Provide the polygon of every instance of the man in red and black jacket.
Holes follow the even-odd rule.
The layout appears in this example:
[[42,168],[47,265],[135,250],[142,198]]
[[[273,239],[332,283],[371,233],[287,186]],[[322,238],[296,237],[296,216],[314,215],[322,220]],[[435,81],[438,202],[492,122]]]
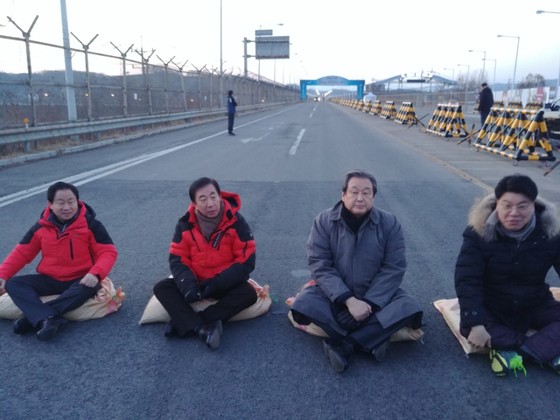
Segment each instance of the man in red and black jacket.
[[[67,322],[62,315],[81,306],[96,294],[100,287],[100,281],[106,277],[112,268],[117,257],[117,252],[112,240],[101,222],[96,219],[94,210],[79,199],[79,192],[74,185],[63,182],[57,182],[49,187],[47,193],[48,203],[39,221],[32,226],[20,242],[11,252],[0,266],[0,292],[6,291],[17,307],[23,312],[24,316],[14,321],[13,327],[16,334],[22,334],[36,330],[38,339],[47,340],[53,338],[62,326]],[[40,252],[43,256],[37,267],[37,274],[15,276],[23,267],[32,262]],[[44,304],[39,297],[49,295],[60,295],[55,299]]]
[[[172,276],[157,283],[154,287],[154,294],[168,312],[171,318],[165,329],[165,337],[183,337],[191,333],[197,334],[211,350],[219,347],[222,330],[222,323],[257,302],[257,295],[253,287],[248,283],[249,275],[254,270],[256,245],[250,228],[239,212],[241,201],[238,194],[221,191],[217,181],[204,177],[193,182],[188,190],[191,202],[185,215],[179,219],[170,248],[169,262]],[[193,310],[190,304],[205,298],[215,299],[219,301],[198,313]]]

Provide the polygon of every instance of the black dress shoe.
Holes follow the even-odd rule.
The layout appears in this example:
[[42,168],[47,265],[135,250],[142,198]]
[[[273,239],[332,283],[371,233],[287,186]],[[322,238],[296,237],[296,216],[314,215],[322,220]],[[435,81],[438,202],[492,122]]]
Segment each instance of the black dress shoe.
[[218,320],[207,324],[200,328],[199,333],[200,337],[210,349],[214,350],[218,348],[220,344],[221,335],[223,331],[222,321]]
[[323,342],[323,349],[325,354],[331,365],[336,372],[341,373],[345,371],[348,367],[349,363],[349,358],[351,351],[350,346],[340,343],[336,343],[329,339],[325,339]]
[[52,339],[58,332],[68,321],[61,317],[56,316],[54,317],[50,317],[43,321],[41,327],[37,333],[38,340],[46,341]]
[[171,321],[167,323],[165,327],[164,334],[165,337],[170,338],[179,337],[179,334],[176,328],[172,322]]
[[387,349],[388,349],[390,343],[390,339],[388,339],[372,350],[372,354],[374,358],[377,362],[381,362],[385,360],[386,358]]
[[24,317],[17,319],[13,322],[13,332],[16,334],[24,334],[30,332],[34,330],[34,327],[28,319]]

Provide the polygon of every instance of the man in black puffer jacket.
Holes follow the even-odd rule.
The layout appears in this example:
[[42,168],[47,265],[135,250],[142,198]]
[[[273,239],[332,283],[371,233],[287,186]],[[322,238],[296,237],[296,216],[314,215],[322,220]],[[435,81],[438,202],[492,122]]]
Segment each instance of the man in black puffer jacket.
[[[517,174],[504,177],[496,186],[495,193],[486,197],[473,207],[469,216],[469,225],[463,233],[463,244],[456,263],[455,276],[455,286],[461,310],[460,332],[473,346],[489,347],[493,372],[498,376],[505,376],[509,371],[524,370],[523,358],[534,360],[541,364],[548,364],[560,374],[560,303],[554,299],[545,280],[548,272],[553,266],[560,275],[560,221],[555,206],[538,197],[537,185],[527,176]],[[529,337],[525,334],[531,329],[538,331]]]

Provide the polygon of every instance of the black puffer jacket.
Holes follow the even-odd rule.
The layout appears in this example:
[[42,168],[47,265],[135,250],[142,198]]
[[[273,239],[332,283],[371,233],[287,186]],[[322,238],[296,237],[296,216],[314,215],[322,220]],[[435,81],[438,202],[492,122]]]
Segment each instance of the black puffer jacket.
[[492,90],[487,86],[488,87],[483,88],[479,94],[479,110],[483,112],[489,112],[492,107],[494,103],[493,94]]
[[553,298],[545,279],[552,266],[560,275],[560,222],[555,205],[538,198],[535,204],[536,214],[536,228],[522,243],[494,231],[488,231],[486,224],[488,218],[496,207],[496,198],[491,194],[472,207],[469,217],[469,225],[463,233],[463,244],[456,263],[455,276],[455,286],[461,309],[461,327],[465,328],[485,324],[488,311],[506,325],[514,325],[530,311],[540,305],[544,305]]

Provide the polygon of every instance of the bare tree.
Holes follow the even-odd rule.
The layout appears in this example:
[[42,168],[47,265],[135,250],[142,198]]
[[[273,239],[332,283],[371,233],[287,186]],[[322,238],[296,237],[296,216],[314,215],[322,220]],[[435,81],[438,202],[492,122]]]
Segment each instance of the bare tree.
[[545,79],[542,75],[529,73],[527,76],[518,83],[517,84],[517,88],[522,89],[526,88],[543,87],[545,86]]

